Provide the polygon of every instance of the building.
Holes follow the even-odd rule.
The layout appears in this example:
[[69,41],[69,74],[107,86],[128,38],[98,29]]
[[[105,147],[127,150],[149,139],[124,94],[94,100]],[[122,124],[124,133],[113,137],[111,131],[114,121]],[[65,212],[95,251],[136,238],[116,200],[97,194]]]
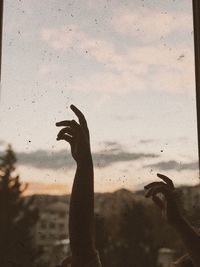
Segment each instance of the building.
[[174,250],[167,248],[161,248],[160,250],[159,248],[158,257],[158,263],[160,267],[170,267],[173,262],[175,252],[174,251]]
[[39,260],[42,263],[46,264],[47,267],[49,263],[56,265],[60,263],[63,259],[66,254],[67,250],[69,254],[68,228],[69,206],[69,196],[41,196],[37,195],[39,196],[35,196],[35,200],[34,205],[38,208],[39,212],[39,219],[35,227],[34,232],[35,242],[36,246],[40,249],[42,253]]
[[66,204],[61,202],[56,202],[56,203],[49,205],[40,209],[39,217],[40,217],[39,221],[37,223],[35,231],[35,236],[36,244],[41,247],[47,246],[51,246],[51,244],[53,244],[57,241],[62,240],[68,238],[68,213]]
[[198,185],[195,186],[183,186],[177,189],[179,190],[176,190],[181,192],[181,196],[183,200],[184,207],[188,212],[196,207],[200,207],[200,186]]
[[63,259],[70,256],[70,246],[69,239],[62,239],[64,240],[56,241],[52,247],[50,252],[51,258],[51,266],[57,266],[57,265],[62,263]]

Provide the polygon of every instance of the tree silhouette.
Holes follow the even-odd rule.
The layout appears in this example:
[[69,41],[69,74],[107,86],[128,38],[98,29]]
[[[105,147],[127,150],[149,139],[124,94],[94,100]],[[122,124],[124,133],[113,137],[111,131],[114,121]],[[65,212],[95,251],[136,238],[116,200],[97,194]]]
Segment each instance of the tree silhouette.
[[11,146],[9,145],[4,155],[0,159],[0,266],[5,267],[10,267],[14,266],[23,267],[28,266],[30,267],[35,266],[34,263],[36,256],[36,250],[34,247],[33,236],[33,232],[34,226],[38,218],[38,214],[37,210],[33,206],[33,197],[30,197],[29,200],[25,200],[22,195],[27,188],[27,185],[21,184],[20,181],[19,176],[15,174],[16,157],[14,152]]

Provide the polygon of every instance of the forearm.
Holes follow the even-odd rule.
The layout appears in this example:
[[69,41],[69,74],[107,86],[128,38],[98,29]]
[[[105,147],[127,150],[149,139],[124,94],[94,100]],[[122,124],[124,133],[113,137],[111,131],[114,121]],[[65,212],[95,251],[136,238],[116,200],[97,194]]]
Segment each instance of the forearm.
[[94,249],[94,194],[93,169],[92,156],[90,155],[76,165],[77,167],[73,185],[70,204],[69,227],[70,245],[71,243],[72,254],[78,254],[83,253],[84,255]]
[[192,227],[181,215],[174,226],[177,231],[179,234],[188,252],[189,253],[195,267],[199,267],[200,265],[200,237],[193,227]]

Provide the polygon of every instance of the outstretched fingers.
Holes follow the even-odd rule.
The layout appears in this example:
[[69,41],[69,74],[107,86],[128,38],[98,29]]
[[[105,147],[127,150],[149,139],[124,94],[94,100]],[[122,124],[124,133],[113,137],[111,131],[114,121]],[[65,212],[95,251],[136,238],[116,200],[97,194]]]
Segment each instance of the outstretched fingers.
[[62,121],[58,122],[57,121],[56,126],[61,127],[68,126],[66,127],[71,127],[75,129],[79,128],[79,124],[74,120],[66,120]]
[[57,140],[64,140],[70,143],[71,144],[72,144],[74,131],[73,132],[72,128],[68,127],[64,127],[66,128],[61,129],[57,136]]
[[64,127],[66,128],[61,129],[58,134],[59,135],[67,134],[73,137],[73,136],[75,133],[72,128],[68,127]]
[[175,190],[175,189],[174,185],[171,179],[166,176],[162,174],[159,174],[158,172],[157,176],[161,179],[168,185],[171,190]]
[[162,192],[160,192],[160,190],[156,192],[155,189],[155,188],[159,188],[165,186],[165,184],[161,182],[153,182],[155,183],[151,183],[145,187],[146,192],[145,193],[145,197],[147,198],[151,197],[153,201],[156,205],[156,206],[162,210],[163,210],[165,206],[164,201],[156,194],[160,193],[164,193]]
[[66,141],[71,145],[73,141],[73,138],[70,136],[66,134],[62,134],[64,135],[58,135],[57,138],[58,142],[60,140],[65,140]]
[[160,185],[165,185],[165,183],[161,182],[153,182],[151,183],[147,184],[149,185],[144,186],[144,189],[147,190],[153,187]]
[[146,189],[145,194],[146,199],[147,198],[151,196],[151,194],[152,188],[148,188],[148,190],[146,187],[145,191]]
[[87,122],[84,115],[83,114],[76,106],[72,105],[70,107],[75,114],[78,118],[80,124],[83,129],[88,131]]
[[[157,175],[165,182],[153,182],[145,186],[144,188],[146,192],[145,193],[145,197],[152,197],[152,200],[158,194],[160,193],[164,195],[167,199],[171,198],[172,195],[174,190],[174,185],[172,188],[172,184],[170,182],[171,180],[167,177],[163,175]],[[155,202],[158,200],[156,199],[154,202]]]

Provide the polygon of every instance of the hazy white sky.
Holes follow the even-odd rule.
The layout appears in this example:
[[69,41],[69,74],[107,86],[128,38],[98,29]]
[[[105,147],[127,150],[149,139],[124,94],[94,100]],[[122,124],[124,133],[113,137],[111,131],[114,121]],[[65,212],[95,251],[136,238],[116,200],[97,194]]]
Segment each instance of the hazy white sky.
[[123,186],[133,190],[139,188],[146,182],[154,179],[156,172],[163,172],[174,178],[175,182],[193,184],[198,181],[195,93],[192,11],[192,1],[184,0],[168,0],[118,1],[82,0],[77,1],[57,0],[5,0],[3,48],[3,63],[0,124],[2,150],[6,143],[11,143],[18,154],[19,162],[19,171],[23,180],[31,182],[30,192],[38,192],[62,193],[70,190],[74,171],[67,144],[55,142],[57,132],[55,122],[73,116],[68,106],[72,103],[81,108],[87,117],[90,128],[96,171],[96,191],[114,190]]

